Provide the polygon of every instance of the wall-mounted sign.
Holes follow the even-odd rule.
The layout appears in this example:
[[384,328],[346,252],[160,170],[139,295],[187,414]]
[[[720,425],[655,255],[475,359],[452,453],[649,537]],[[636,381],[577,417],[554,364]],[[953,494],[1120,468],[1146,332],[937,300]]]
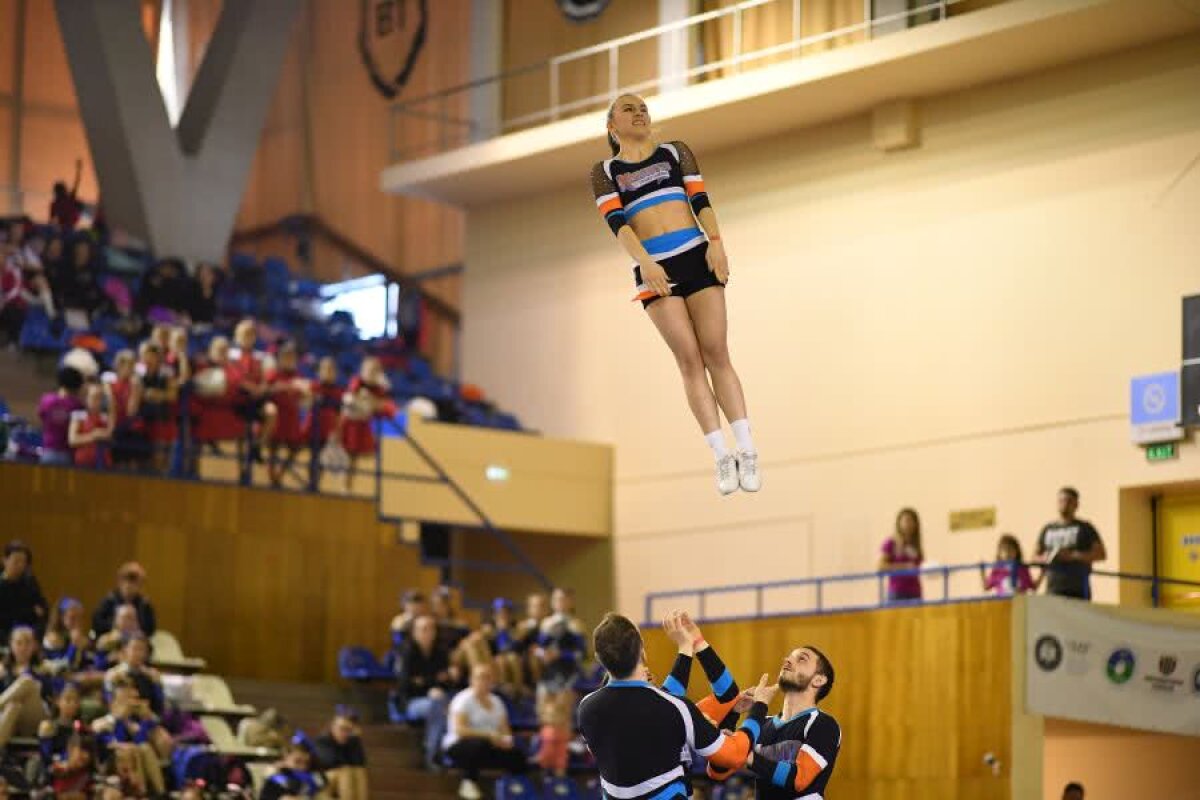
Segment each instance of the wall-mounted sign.
[[950,511],[950,532],[969,530],[982,529],[995,527],[996,521],[996,507],[991,507],[978,508]]

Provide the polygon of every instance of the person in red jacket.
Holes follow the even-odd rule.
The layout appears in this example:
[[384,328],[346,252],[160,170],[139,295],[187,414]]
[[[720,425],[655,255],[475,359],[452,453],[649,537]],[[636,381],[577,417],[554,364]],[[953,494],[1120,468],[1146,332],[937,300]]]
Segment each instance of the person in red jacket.
[[[277,420],[278,410],[270,398],[269,385],[266,379],[266,354],[254,349],[257,339],[257,326],[253,319],[244,319],[235,328],[234,338],[238,349],[231,359],[237,392],[234,410],[250,426],[259,423],[258,433],[250,453],[250,459],[262,462],[262,449],[271,441]],[[239,439],[239,462],[243,461],[242,440]]]
[[[290,469],[299,451],[305,443],[304,432],[301,422],[301,409],[309,397],[309,382],[299,374],[297,368],[298,354],[295,342],[285,342],[277,352],[277,366],[267,374],[267,381],[270,387],[269,396],[277,409],[277,421],[269,443],[270,455],[268,468],[271,484],[277,488],[281,486],[284,474]],[[280,461],[279,450],[286,450],[286,457]]]
[[[338,373],[335,358],[325,356],[318,362],[317,382],[311,386],[312,404],[310,412],[305,421],[304,435],[305,441],[314,444],[320,449],[330,437],[340,432],[341,410],[345,390],[338,381]],[[315,422],[316,430],[312,430]]]
[[113,405],[113,398],[108,384],[91,383],[85,391],[85,408],[72,414],[68,430],[68,441],[73,450],[74,462],[76,466],[88,468],[109,468],[112,463],[112,456],[107,444],[111,441],[113,429],[112,417],[104,409],[106,402],[110,409]]
[[372,427],[372,419],[392,416],[395,412],[395,404],[390,398],[390,386],[378,357],[368,356],[361,363],[359,375],[352,379],[344,397],[341,433],[343,445],[349,457],[349,464],[345,478],[345,490],[349,493],[355,475],[357,462],[360,456],[376,454],[376,442]]

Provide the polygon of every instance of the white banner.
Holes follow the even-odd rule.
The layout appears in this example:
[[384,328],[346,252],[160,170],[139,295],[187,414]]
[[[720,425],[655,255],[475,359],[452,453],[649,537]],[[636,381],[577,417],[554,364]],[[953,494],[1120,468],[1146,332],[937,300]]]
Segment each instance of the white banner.
[[1027,598],[1026,637],[1026,709],[1029,713],[1155,731],[1200,736],[1200,628],[1155,624],[1118,616],[1112,609],[1073,599],[1041,596]]

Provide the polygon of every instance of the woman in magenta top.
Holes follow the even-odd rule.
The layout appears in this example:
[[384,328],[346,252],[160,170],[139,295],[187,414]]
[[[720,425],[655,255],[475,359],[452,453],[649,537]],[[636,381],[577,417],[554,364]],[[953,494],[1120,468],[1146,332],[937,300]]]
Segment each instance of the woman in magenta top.
[[995,564],[988,572],[981,564],[981,574],[985,591],[1002,596],[1036,591],[1041,581],[1041,574],[1035,581],[1029,569],[1023,562],[1022,550],[1019,541],[1010,534],[1004,534],[998,540]]
[[[916,569],[923,563],[919,514],[912,508],[903,508],[897,515],[894,534],[883,542],[878,568],[879,572],[893,572]],[[922,599],[922,587],[919,575],[888,575],[886,602]]]
[[73,458],[68,435],[71,416],[76,411],[85,408],[78,395],[83,384],[83,376],[79,371],[71,367],[62,367],[57,374],[58,387],[56,391],[43,395],[39,404],[38,412],[42,425],[42,442],[40,462],[46,464],[72,465]]

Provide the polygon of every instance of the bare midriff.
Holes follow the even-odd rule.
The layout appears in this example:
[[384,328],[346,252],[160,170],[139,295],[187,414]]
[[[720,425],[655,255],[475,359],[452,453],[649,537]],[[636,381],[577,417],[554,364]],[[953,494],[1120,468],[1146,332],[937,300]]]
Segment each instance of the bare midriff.
[[656,236],[682,229],[697,227],[697,223],[688,202],[672,200],[655,205],[636,214],[628,223],[639,239],[643,241]]

